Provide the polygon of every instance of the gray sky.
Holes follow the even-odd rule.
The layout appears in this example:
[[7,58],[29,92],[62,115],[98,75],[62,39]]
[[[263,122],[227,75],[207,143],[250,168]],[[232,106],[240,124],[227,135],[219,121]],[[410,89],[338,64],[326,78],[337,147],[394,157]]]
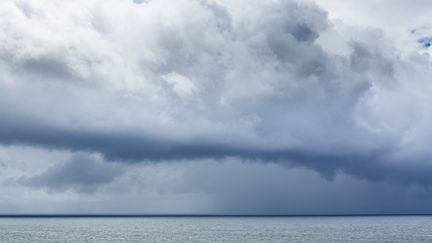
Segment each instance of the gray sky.
[[405,213],[431,213],[432,155],[428,146],[432,136],[431,79],[432,5],[431,1],[388,1],[278,0],[266,1],[226,0],[68,1],[29,1],[7,0],[0,3],[0,184],[0,213],[173,213],[296,214]]

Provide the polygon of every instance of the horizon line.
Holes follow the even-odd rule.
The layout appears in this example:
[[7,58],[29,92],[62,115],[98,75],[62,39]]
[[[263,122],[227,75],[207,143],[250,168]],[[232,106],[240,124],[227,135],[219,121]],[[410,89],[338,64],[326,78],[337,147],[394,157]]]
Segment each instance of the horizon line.
[[394,216],[392,217],[403,216],[432,216],[432,213],[411,213],[413,214],[405,213],[394,213],[392,214],[0,214],[0,218],[171,218],[184,218],[188,217],[195,218],[201,218],[210,217],[215,218],[230,217],[234,218],[235,217],[382,217],[386,217]]

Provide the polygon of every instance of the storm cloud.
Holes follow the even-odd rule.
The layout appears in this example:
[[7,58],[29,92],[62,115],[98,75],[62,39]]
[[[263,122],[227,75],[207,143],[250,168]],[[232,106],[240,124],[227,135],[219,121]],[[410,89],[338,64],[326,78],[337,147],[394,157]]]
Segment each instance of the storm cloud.
[[[281,164],[288,167],[303,167],[315,170],[330,179],[340,172],[368,180],[388,179],[404,183],[413,183],[430,186],[432,181],[428,175],[432,172],[431,155],[427,146],[432,134],[429,124],[432,120],[429,94],[432,88],[430,58],[419,45],[414,34],[413,49],[400,50],[380,29],[353,27],[348,32],[346,26],[333,23],[325,10],[312,3],[286,0],[268,1],[188,1],[184,0],[134,1],[20,1],[7,0],[0,3],[0,62],[0,144],[11,146],[23,145],[77,152],[98,153],[104,160],[128,163],[237,158],[246,161]],[[82,178],[69,178],[67,173],[83,166],[102,166],[105,177],[94,174],[95,184],[110,180],[114,175],[104,162],[77,162],[72,160],[29,181],[42,187],[57,178],[65,178],[58,188],[73,188],[83,191]]]
[[118,165],[105,163],[96,157],[95,156],[81,155],[77,155],[63,163],[59,163],[53,166],[42,173],[29,178],[22,178],[21,181],[24,185],[40,188],[48,188],[50,191],[55,192],[70,190],[86,193],[91,193],[97,190],[99,186],[107,184],[111,182],[123,172],[123,168],[119,167]]

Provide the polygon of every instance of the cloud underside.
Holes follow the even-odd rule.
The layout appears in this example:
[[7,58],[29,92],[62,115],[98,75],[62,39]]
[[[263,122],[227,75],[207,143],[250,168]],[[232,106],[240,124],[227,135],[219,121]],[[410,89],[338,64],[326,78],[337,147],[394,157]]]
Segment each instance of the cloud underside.
[[[406,161],[390,160],[387,156],[390,152],[386,150],[369,151],[356,154],[355,152],[340,150],[330,151],[317,151],[298,148],[274,149],[264,149],[260,147],[243,147],[237,144],[223,144],[195,140],[188,143],[181,141],[158,140],[121,133],[115,134],[111,133],[76,131],[61,130],[32,123],[30,126],[17,127],[15,123],[12,127],[3,126],[1,131],[2,143],[8,145],[24,145],[37,146],[49,149],[56,149],[82,152],[99,153],[108,161],[121,161],[127,163],[138,163],[142,162],[151,163],[172,161],[214,159],[222,161],[227,158],[237,158],[252,162],[275,163],[289,167],[303,167],[317,171],[327,179],[331,179],[338,173],[346,173],[361,178],[371,180],[380,180],[387,179],[407,183],[415,183],[426,185],[431,183],[429,173],[430,169],[429,165],[406,168]],[[92,161],[83,157],[79,157],[68,163],[76,163],[80,160],[80,164]],[[90,175],[89,179],[105,173],[101,170],[97,173]]]
[[[353,28],[351,32],[332,23],[324,10],[312,4],[286,0],[270,1],[176,1],[169,10],[165,7],[171,1],[76,1],[62,5],[55,1],[29,2],[7,0],[0,3],[0,14],[9,17],[0,19],[0,71],[4,74],[0,80],[0,143],[11,146],[24,145],[54,149],[97,153],[107,160],[127,163],[236,158],[243,160],[310,168],[331,179],[338,171],[369,180],[391,179],[400,182],[430,185],[432,168],[427,145],[432,133],[428,125],[432,118],[428,95],[432,87],[428,80],[431,74],[429,57],[416,52],[402,55],[379,30]],[[103,167],[108,181],[117,175],[114,169],[98,161],[89,161],[89,177],[100,178],[94,184],[105,182],[105,177],[98,177],[93,166]],[[58,179],[55,173],[74,168],[67,165],[47,172],[42,179],[33,179],[30,183],[42,185]]]

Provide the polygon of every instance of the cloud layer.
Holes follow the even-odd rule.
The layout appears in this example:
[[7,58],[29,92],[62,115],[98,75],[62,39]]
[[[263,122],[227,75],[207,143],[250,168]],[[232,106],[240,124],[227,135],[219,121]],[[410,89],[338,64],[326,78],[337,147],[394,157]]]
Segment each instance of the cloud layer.
[[[126,162],[147,162],[235,158],[249,161],[272,162],[313,169],[330,178],[340,172],[371,180],[390,179],[401,182],[430,185],[432,181],[428,175],[432,170],[428,146],[432,133],[429,125],[432,120],[429,94],[432,89],[430,56],[413,40],[413,47],[402,50],[380,30],[346,26],[329,21],[326,11],[311,3],[286,0],[258,1],[190,0],[126,1],[29,1],[7,0],[0,3],[0,46],[0,70],[3,74],[0,80],[0,143],[7,145],[28,145],[52,149],[98,153],[106,160]],[[59,175],[66,180],[63,171],[79,167],[79,163],[70,167],[66,164],[46,172],[42,178],[34,179],[35,184],[43,185]]]

